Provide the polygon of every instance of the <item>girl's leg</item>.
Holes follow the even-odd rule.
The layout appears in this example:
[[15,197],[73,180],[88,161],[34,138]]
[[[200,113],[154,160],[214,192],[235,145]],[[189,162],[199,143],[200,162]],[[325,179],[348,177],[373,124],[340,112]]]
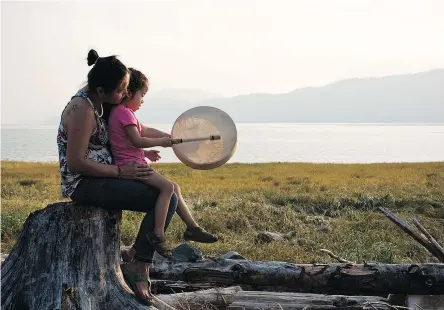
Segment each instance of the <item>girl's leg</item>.
[[159,195],[156,202],[155,207],[155,217],[154,232],[157,237],[164,239],[165,226],[165,222],[171,197],[174,191],[174,187],[171,181],[168,180],[158,173],[154,171],[147,179],[143,180],[144,183],[155,187],[159,190]]
[[181,191],[179,185],[173,182],[174,187],[174,191],[177,195],[178,201],[177,213],[184,223],[186,224],[187,228],[197,227],[199,226],[192,216],[192,215],[182,196]]
[[[148,240],[148,236],[154,231],[154,225],[155,209],[151,208],[147,213],[142,220],[139,231],[133,246],[135,250],[134,258],[141,260],[147,260],[151,263],[155,250],[154,248]],[[174,193],[172,196],[165,223],[165,230],[167,229],[172,218],[176,212],[177,206],[177,197]]]
[[179,185],[173,182],[174,186],[174,192],[177,194],[178,204],[176,212],[185,224],[186,224],[187,228],[184,234],[184,239],[198,242],[207,243],[212,243],[218,240],[217,236],[207,232],[197,224],[192,215],[188,207],[183,198]]

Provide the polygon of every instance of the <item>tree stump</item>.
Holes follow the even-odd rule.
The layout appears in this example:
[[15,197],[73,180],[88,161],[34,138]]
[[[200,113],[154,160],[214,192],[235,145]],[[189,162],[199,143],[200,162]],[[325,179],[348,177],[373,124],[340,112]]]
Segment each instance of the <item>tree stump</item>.
[[1,266],[1,309],[53,310],[57,309],[64,310],[76,309],[87,310],[104,309],[108,310],[121,309],[148,309],[140,304],[125,283],[119,267],[120,255],[120,232],[121,212],[110,212],[101,208],[80,206],[69,202],[50,204],[44,209],[30,214],[25,223],[18,239],[10,254]]

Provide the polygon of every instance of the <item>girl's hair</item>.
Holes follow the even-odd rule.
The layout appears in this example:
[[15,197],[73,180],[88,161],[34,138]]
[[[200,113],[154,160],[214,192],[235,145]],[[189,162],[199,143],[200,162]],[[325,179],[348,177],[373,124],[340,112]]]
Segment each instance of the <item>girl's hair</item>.
[[137,91],[142,89],[146,86],[147,87],[149,87],[149,82],[147,77],[141,72],[133,68],[129,68],[130,78],[128,89],[128,91],[130,91],[133,96]]
[[119,60],[117,59],[115,55],[106,57],[99,57],[98,53],[93,49],[91,49],[88,54],[87,59],[88,66],[94,65],[88,74],[88,85],[91,91],[96,91],[97,87],[102,87],[106,94],[110,93],[117,89],[120,85],[122,80],[127,73],[128,75],[128,70],[124,64]]
[[[149,87],[149,82],[147,77],[144,74],[137,70],[133,68],[129,68],[128,71],[130,75],[130,80],[129,85],[127,90],[130,91],[132,96],[139,90],[143,89],[145,86]],[[102,120],[103,118],[108,125],[108,122],[111,111],[115,105],[107,103],[108,104],[103,104],[103,108],[104,112],[102,116]]]

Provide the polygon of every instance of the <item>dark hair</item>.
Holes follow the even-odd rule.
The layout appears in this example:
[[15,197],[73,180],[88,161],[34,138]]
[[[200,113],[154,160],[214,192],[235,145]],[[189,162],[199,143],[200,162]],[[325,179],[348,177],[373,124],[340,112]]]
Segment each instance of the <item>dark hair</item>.
[[87,59],[88,66],[94,65],[88,74],[88,85],[91,91],[96,91],[96,87],[103,87],[105,93],[111,93],[119,87],[121,82],[124,77],[128,72],[128,70],[124,64],[119,60],[117,59],[115,55],[106,57],[99,57],[98,53],[93,49],[91,49],[88,54]]
[[139,90],[140,90],[145,86],[149,86],[149,82],[147,77],[141,72],[133,68],[129,68],[130,78],[128,89],[128,91],[130,91],[132,95]]

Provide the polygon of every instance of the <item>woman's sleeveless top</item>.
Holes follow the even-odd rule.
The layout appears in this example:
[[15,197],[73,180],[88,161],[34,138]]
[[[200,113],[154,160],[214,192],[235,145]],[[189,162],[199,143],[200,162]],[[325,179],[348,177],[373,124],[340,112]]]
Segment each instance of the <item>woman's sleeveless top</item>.
[[[107,146],[108,140],[108,129],[103,119],[100,117],[91,100],[84,91],[80,90],[71,98],[78,97],[85,98],[90,104],[94,111],[96,122],[96,126],[90,138],[89,143],[98,146],[103,146],[99,149],[88,148],[85,154],[85,158],[104,164],[112,164],[112,156]],[[63,125],[61,120],[60,122],[57,137],[57,141],[59,157],[61,177],[61,192],[63,197],[69,197],[71,196],[82,179],[82,174],[70,172],[67,165],[67,152],[68,134]]]

